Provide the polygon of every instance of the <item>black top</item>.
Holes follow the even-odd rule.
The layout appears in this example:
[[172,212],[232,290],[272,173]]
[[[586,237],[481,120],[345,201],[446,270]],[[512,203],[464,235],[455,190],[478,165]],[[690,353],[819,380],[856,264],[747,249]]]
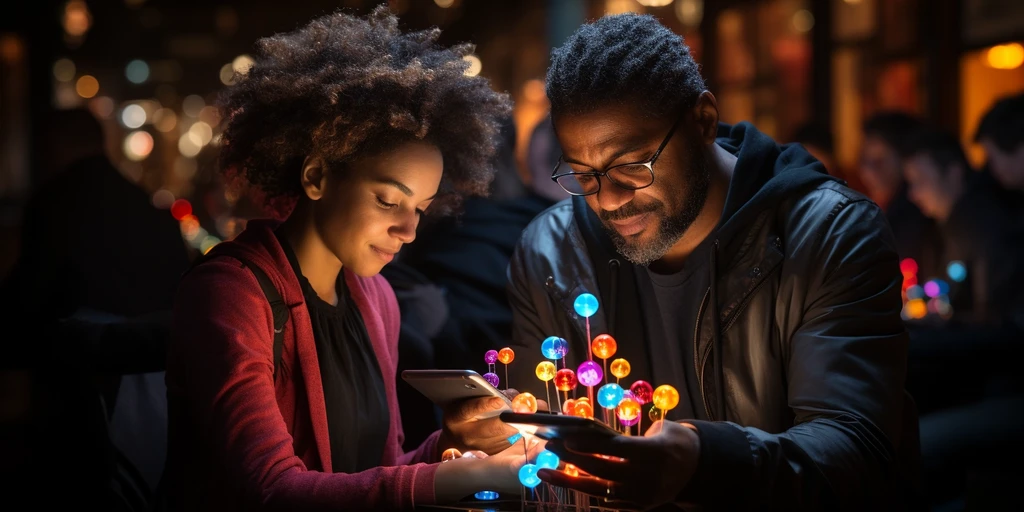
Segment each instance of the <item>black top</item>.
[[362,318],[355,302],[351,297],[344,279],[344,272],[339,273],[337,283],[338,305],[333,305],[321,299],[303,275],[291,247],[279,233],[280,242],[302,287],[314,334],[324,394],[330,444],[332,468],[334,472],[353,473],[369,469],[380,465],[389,428],[390,419],[382,373]]
[[[680,394],[679,405],[668,413],[670,419],[706,419],[696,366],[694,333],[698,328],[697,315],[710,284],[709,259],[715,234],[710,234],[690,255],[682,269],[672,274],[659,274],[646,268],[656,306],[649,312],[648,328],[652,334],[652,353],[661,355],[652,358],[654,380],[658,384],[669,384],[674,386]],[[641,280],[641,286],[648,286]]]

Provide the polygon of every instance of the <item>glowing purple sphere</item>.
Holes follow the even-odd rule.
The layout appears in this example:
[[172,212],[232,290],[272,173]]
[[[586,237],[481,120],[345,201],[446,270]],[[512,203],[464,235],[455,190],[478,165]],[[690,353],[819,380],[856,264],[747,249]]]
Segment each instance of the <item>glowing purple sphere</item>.
[[595,386],[602,382],[603,376],[601,365],[592,360],[587,360],[580,364],[576,373],[579,383],[585,386]]
[[498,351],[494,350],[488,350],[485,354],[484,359],[487,364],[495,364],[498,359]]
[[498,387],[500,381],[498,375],[492,372],[484,373],[483,377],[488,383],[495,387]]

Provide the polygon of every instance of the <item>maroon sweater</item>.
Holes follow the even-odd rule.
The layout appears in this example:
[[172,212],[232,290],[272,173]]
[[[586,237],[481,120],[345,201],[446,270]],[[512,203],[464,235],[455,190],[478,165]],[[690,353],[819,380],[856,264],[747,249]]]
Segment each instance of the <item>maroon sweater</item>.
[[[289,510],[406,509],[435,502],[434,489],[435,462],[438,432],[432,435],[414,452],[402,454],[403,435],[395,388],[400,312],[392,289],[383,277],[361,278],[344,269],[346,282],[362,316],[382,372],[390,415],[390,425],[380,467],[353,474],[332,473],[326,410],[313,332],[300,284],[273,232],[278,223],[253,220],[235,241],[221,243],[210,252],[220,256],[195,267],[180,283],[174,307],[175,330],[166,373],[171,404],[168,467],[169,494],[175,509],[223,511],[264,507]],[[285,327],[282,367],[275,383],[273,373],[273,320],[270,306],[253,274],[232,256],[240,257],[262,268],[276,285],[291,314]]]

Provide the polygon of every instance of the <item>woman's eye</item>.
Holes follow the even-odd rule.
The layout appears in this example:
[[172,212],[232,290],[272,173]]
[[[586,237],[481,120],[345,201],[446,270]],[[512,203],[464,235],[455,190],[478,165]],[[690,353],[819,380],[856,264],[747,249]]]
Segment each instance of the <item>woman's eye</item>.
[[378,206],[379,206],[384,209],[391,209],[397,206],[397,204],[388,203],[384,201],[378,196],[377,195],[376,199]]

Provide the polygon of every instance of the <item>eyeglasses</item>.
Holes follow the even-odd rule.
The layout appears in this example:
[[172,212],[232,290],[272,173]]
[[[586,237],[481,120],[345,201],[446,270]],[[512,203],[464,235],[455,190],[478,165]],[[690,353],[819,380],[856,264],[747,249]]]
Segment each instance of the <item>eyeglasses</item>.
[[559,157],[552,174],[551,179],[557,183],[568,193],[575,196],[585,196],[597,193],[601,187],[600,177],[603,176],[618,187],[629,190],[636,190],[648,187],[653,184],[655,178],[653,168],[654,164],[674,134],[682,118],[681,116],[674,124],[649,161],[643,162],[620,164],[601,171],[575,172],[563,159],[564,155]]

